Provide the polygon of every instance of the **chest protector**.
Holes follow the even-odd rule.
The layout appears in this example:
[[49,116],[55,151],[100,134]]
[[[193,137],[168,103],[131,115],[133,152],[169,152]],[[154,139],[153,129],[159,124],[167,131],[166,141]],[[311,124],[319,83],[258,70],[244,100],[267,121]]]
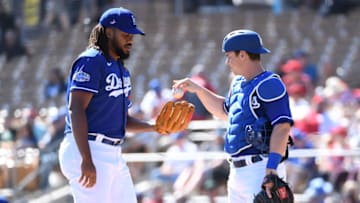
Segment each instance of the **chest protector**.
[[265,107],[261,104],[268,102],[274,101],[282,97],[286,94],[286,91],[282,84],[278,75],[266,71],[249,81],[247,81],[242,77],[235,78],[232,84],[230,94],[225,104],[225,107],[228,112],[228,122],[229,124],[225,138],[225,143],[224,147],[226,152],[233,156],[251,154],[268,153],[270,137],[272,130],[271,120],[266,115]]

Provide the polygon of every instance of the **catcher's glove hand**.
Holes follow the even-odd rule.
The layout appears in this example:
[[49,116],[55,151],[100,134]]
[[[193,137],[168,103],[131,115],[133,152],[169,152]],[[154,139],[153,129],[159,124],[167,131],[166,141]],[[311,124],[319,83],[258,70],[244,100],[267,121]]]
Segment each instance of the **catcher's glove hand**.
[[[275,174],[272,174],[265,176],[264,181],[262,185],[262,190],[256,195],[254,199],[254,203],[293,203],[294,201],[294,196],[292,191],[288,184],[283,180],[276,175]],[[271,198],[269,198],[265,190],[265,184],[269,184],[272,185],[271,190]]]
[[195,109],[194,105],[184,100],[183,101],[179,101],[175,102],[171,101],[167,102],[163,107],[160,113],[157,117],[155,125],[155,129],[158,133],[163,134],[168,134],[178,132],[186,129],[191,119]]

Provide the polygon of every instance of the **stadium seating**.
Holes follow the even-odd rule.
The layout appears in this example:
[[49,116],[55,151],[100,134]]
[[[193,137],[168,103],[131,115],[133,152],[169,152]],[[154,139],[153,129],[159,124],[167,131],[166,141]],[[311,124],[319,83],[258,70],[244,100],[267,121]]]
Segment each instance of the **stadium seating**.
[[[147,88],[146,83],[153,78],[160,78],[165,86],[170,87],[173,79],[188,76],[192,67],[196,64],[200,63],[204,64],[211,80],[218,91],[226,94],[228,81],[228,70],[224,64],[224,59],[221,49],[221,43],[224,35],[234,29],[253,29],[262,34],[264,45],[272,50],[271,54],[263,57],[263,65],[272,71],[276,65],[283,57],[291,55],[294,50],[301,48],[309,51],[311,55],[311,60],[321,68],[324,63],[331,63],[335,67],[341,66],[346,73],[356,68],[352,65],[358,60],[359,49],[360,13],[355,11],[346,16],[341,15],[324,17],[319,16],[312,11],[304,9],[289,11],[280,16],[272,15],[271,10],[265,8],[257,9],[235,8],[226,13],[220,12],[176,15],[172,14],[168,4],[161,3],[150,6],[144,6],[139,3],[125,3],[125,6],[138,13],[138,24],[146,33],[145,37],[136,36],[131,58],[126,63],[133,76],[133,102],[139,102]],[[82,24],[78,24],[67,32],[51,31],[40,38],[36,39],[30,44],[34,54],[31,58],[21,57],[6,63],[0,57],[1,83],[0,97],[2,106],[19,107],[30,105],[36,107],[52,105],[62,105],[64,101],[63,97],[56,101],[47,101],[43,95],[43,86],[47,71],[56,66],[60,66],[66,73],[74,58],[85,48],[87,43],[88,29]],[[350,77],[350,81],[357,80]]]

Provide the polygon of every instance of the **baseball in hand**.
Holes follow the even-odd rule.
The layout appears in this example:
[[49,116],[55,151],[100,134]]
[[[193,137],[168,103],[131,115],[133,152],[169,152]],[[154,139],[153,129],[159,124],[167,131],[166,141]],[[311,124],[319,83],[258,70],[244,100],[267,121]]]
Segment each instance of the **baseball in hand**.
[[172,88],[172,94],[174,98],[179,99],[183,97],[184,93],[182,89],[178,88]]

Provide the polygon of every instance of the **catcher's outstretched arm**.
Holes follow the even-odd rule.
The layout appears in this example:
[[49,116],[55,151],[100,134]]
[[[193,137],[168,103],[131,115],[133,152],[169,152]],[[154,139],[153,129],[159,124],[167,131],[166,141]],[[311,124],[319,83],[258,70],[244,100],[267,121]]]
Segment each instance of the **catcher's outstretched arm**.
[[214,116],[224,120],[227,120],[227,115],[223,109],[223,106],[225,98],[199,85],[194,82],[189,78],[183,78],[185,79],[178,80],[174,80],[174,84],[173,87],[176,88],[180,88],[184,91],[188,91],[191,92],[196,93],[202,103],[208,111],[214,115]]

